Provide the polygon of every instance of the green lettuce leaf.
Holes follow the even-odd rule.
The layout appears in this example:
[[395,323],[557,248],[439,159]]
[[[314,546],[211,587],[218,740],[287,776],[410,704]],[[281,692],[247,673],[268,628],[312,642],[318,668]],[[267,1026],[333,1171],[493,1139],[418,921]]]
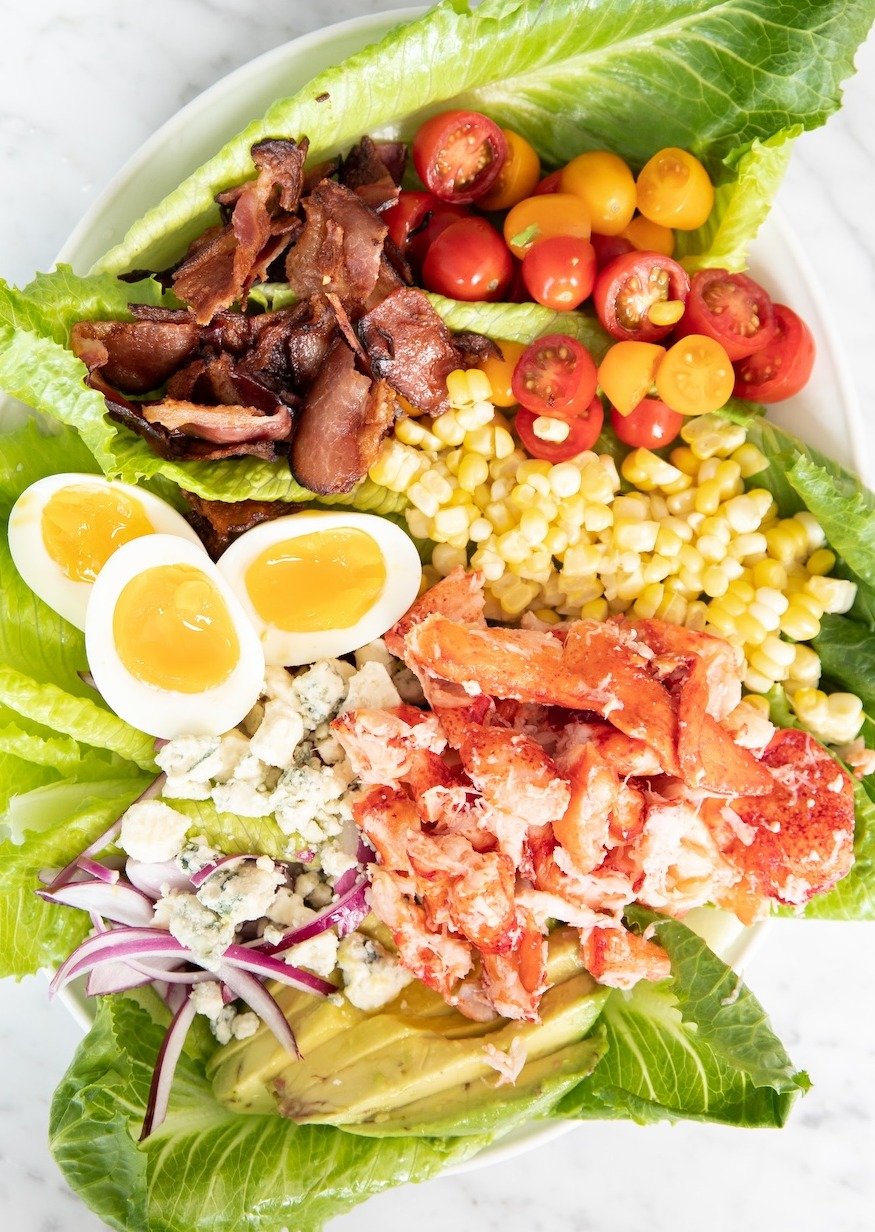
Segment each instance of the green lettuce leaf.
[[217,1232],[277,1232],[282,1226],[300,1232],[318,1232],[325,1220],[390,1187],[431,1177],[450,1163],[463,1160],[484,1144],[483,1138],[362,1138],[328,1127],[300,1126],[272,1114],[242,1115],[227,1111],[215,1101],[201,1061],[184,1054],[178,1067],[168,1119],[142,1147],[136,1142],[163,1027],[129,996],[102,998],[94,1025],[79,1049],[53,1100],[50,1139],[52,1151],[69,1184],[107,1224],[124,1232],[187,1232],[196,1227]]
[[[86,913],[46,903],[36,895],[41,870],[62,868],[99,835],[121,814],[145,787],[149,779],[126,779],[95,784],[60,785],[31,794],[39,797],[26,833],[0,842],[0,976],[12,975],[17,977],[59,964],[88,933],[90,924]],[[19,798],[26,803],[28,796]]]
[[308,135],[313,163],[352,144],[362,133],[399,124],[404,134],[414,131],[423,114],[456,105],[481,110],[531,140],[547,163],[557,166],[585,148],[609,148],[638,166],[658,149],[671,144],[694,150],[718,179],[732,178],[722,161],[786,129],[818,127],[840,103],[840,82],[852,72],[852,55],[875,16],[871,0],[814,0],[777,6],[768,0],[652,0],[647,4],[557,0],[488,0],[473,10],[461,2],[444,3],[317,77],[292,98],[279,100],[138,221],[98,265],[102,271],[119,272],[135,267],[163,268],[216,216],[215,193],[254,174],[249,147],[264,137]]
[[608,1051],[594,1072],[557,1106],[556,1116],[578,1119],[632,1118],[640,1123],[684,1118],[748,1126],[782,1126],[797,1096],[809,1088],[807,1076],[795,1071],[782,1045],[772,1031],[762,1007],[737,974],[710,951],[704,941],[678,921],[662,919],[637,907],[627,913],[639,927],[652,923],[656,939],[671,958],[672,976],[661,984],[640,983],[629,993],[613,992],[608,1000],[599,1021],[607,1036]]
[[307,844],[299,835],[283,833],[273,816],[253,818],[218,812],[212,801],[175,800],[169,799],[171,806],[191,819],[190,834],[203,836],[208,844],[228,855],[254,853],[270,856],[274,859],[288,859],[306,848]]
[[755,140],[736,162],[734,179],[718,186],[711,214],[703,226],[691,232],[680,231],[676,233],[675,256],[690,273],[705,267],[720,267],[736,272],[746,269],[749,247],[769,212],[788,166],[795,139],[802,130],[799,125],[783,130],[764,141]]
[[587,347],[598,362],[613,341],[596,319],[579,312],[559,312],[530,302],[522,304],[456,301],[434,294],[429,294],[428,298],[449,329],[455,332],[470,330],[498,340],[502,339],[527,344],[546,334],[559,333],[570,335]]
[[42,321],[48,326],[48,336],[66,344],[71,327],[78,321],[110,317],[125,320],[133,319],[127,305],[131,303],[159,306],[170,300],[160,283],[149,277],[133,282],[121,281],[110,275],[82,277],[74,273],[69,265],[61,264],[51,273],[40,273],[20,292],[32,315],[30,324],[24,323],[23,328],[36,328],[36,332],[45,333],[46,329],[38,327]]
[[875,714],[875,639],[869,629],[855,621],[843,616],[827,614],[822,618],[820,632],[811,644],[820,656],[824,679],[845,691],[853,693],[860,697],[868,714]]

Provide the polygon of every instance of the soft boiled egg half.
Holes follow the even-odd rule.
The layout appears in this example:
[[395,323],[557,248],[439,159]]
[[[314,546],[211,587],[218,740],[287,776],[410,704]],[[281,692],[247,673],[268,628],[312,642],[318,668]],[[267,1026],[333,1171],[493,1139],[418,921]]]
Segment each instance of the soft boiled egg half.
[[265,663],[258,637],[230,587],[201,548],[176,535],[155,534],[139,538],[118,549],[102,568],[92,588],[85,624],[86,653],[95,684],[107,704],[123,719],[147,733],[167,740],[182,735],[218,735],[237,725],[254,705],[263,687]]
[[379,637],[404,614],[418,595],[422,567],[414,543],[397,525],[383,518],[366,514],[314,511],[288,515],[260,525],[241,535],[218,560],[218,568],[238,597],[250,621],[258,631],[267,664],[294,666],[348,653]]
[[85,629],[86,610],[94,581],[112,554],[129,541],[158,532],[179,536],[197,545],[200,541],[182,516],[163,500],[144,490],[87,473],[66,473],[43,478],[26,489],[13,506],[9,520],[8,535],[11,554],[16,567],[26,584],[50,607],[79,629]]

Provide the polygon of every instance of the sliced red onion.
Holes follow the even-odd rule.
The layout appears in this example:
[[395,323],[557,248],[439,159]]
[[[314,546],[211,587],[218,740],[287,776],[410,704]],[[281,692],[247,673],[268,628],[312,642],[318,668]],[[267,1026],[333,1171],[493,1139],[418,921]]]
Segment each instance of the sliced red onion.
[[366,896],[368,885],[367,879],[359,873],[359,878],[354,885],[332,904],[325,908],[310,921],[286,934],[276,943],[262,943],[261,950],[266,955],[278,953],[320,934],[330,928],[336,926],[339,936],[343,937],[354,930],[365,918],[369,912]]
[[176,956],[178,962],[198,962],[196,958],[166,931],[153,928],[124,927],[111,930],[88,938],[68,957],[55,974],[50,986],[50,994],[54,995],[75,977],[90,971],[95,967],[106,962],[156,958]]
[[92,881],[69,882],[52,892],[41,890],[35,892],[46,901],[97,913],[101,917],[123,925],[139,927],[148,927],[153,923],[154,909],[153,901],[139,890],[125,883],[115,884],[96,880]]
[[120,877],[120,873],[118,869],[111,868],[104,864],[82,855],[77,861],[77,865],[82,872],[98,880],[111,884],[117,883]]
[[[64,868],[56,875],[48,887],[49,892],[53,892],[68,882],[79,868],[79,861],[97,855],[114,841],[120,832],[122,818],[118,817],[112,825],[79,854]],[[166,780],[166,775],[160,773],[133,803],[140,803],[154,798],[159,795]]]
[[309,972],[274,958],[262,952],[239,945],[233,944],[224,952],[222,964],[281,982],[308,992],[324,996],[333,995],[337,990],[335,985]]
[[296,853],[294,859],[298,862],[307,864],[312,862],[315,858],[315,852],[309,849],[305,849]]
[[159,738],[156,737],[154,740],[154,748],[156,752],[160,751],[169,743],[169,739]]
[[191,877],[182,871],[173,860],[155,863],[139,861],[129,858],[125,866],[125,872],[132,885],[153,899],[161,898],[165,885],[170,890],[191,890]]
[[217,974],[233,993],[247,1004],[265,1024],[282,1046],[293,1055],[300,1059],[300,1055],[292,1029],[281,1009],[272,995],[256,976],[227,962],[223,961],[220,965]]
[[139,987],[153,982],[153,976],[146,974],[123,962],[108,962],[90,971],[85,990],[87,996],[98,996],[122,992],[132,988]]
[[162,981],[160,994],[171,1013],[175,1014],[188,998],[190,990],[185,985],[164,983]]
[[247,860],[258,860],[258,856],[254,854],[237,854],[222,857],[217,861],[205,865],[190,876],[191,884],[195,890],[199,889],[212,874],[221,868]]
[[145,1117],[139,1141],[144,1140],[165,1120],[176,1066],[182,1051],[187,1034],[195,1016],[195,1005],[189,996],[177,1009],[160,1048],[151,1084]]
[[354,865],[340,876],[334,884],[333,889],[334,896],[338,899],[343,898],[358,882],[361,876],[361,871],[358,865]]

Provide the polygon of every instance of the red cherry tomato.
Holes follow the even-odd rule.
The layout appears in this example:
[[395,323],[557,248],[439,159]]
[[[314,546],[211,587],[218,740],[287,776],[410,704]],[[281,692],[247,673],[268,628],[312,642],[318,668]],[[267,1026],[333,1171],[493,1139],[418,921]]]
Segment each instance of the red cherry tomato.
[[401,190],[395,204],[382,213],[382,220],[388,228],[389,237],[405,255],[412,235],[416,235],[427,223],[431,206],[436,200],[433,194],[426,192]]
[[734,274],[722,269],[712,268],[698,271],[693,276],[684,314],[675,331],[678,338],[694,334],[706,335],[721,343],[730,359],[736,361],[761,350],[773,337],[776,329],[774,309],[768,293],[756,282],[743,274]]
[[600,399],[595,395],[583,413],[569,423],[570,433],[563,442],[551,442],[540,439],[534,432],[535,414],[523,408],[517,411],[515,419],[515,428],[524,448],[532,457],[555,464],[567,460],[592,447],[598,438],[603,425],[604,413]]
[[592,244],[588,241],[569,236],[555,236],[538,241],[527,251],[522,264],[522,275],[524,283],[531,296],[537,303],[559,311],[575,309],[591,294],[596,274],[596,256]]
[[428,250],[436,238],[450,226],[461,220],[475,217],[467,208],[446,203],[429,194],[431,203],[424,222],[419,231],[411,237],[406,256],[416,270],[420,268]]
[[422,269],[423,282],[427,289],[457,300],[476,301],[500,300],[510,284],[514,271],[513,259],[502,238],[485,219],[472,217],[457,221],[446,227],[431,244],[425,256]]
[[736,380],[733,393],[739,398],[764,403],[772,403],[792,397],[804,387],[810,377],[816,353],[815,341],[808,327],[796,313],[784,305],[775,303],[774,308],[776,330],[771,340],[758,352],[735,363]]
[[622,235],[608,236],[592,233],[590,239],[595,251],[597,266],[599,272],[614,258],[625,254],[634,251],[634,245]]
[[622,415],[615,409],[611,409],[611,424],[616,435],[621,442],[631,447],[652,450],[660,449],[676,440],[685,417],[671,409],[658,398],[645,398],[627,415]]
[[441,199],[459,204],[470,203],[486,193],[496,180],[507,155],[507,140],[498,125],[482,114],[472,111],[454,110],[439,114],[426,121],[417,132],[412,142],[412,157],[417,172],[426,187]]
[[[594,304],[601,324],[613,337],[622,340],[654,342],[666,336],[679,318],[690,287],[689,278],[681,266],[670,257],[648,251],[634,251],[614,258],[597,276],[593,293]],[[670,316],[672,309],[678,313],[673,319],[660,323],[660,316]]]
[[540,181],[536,186],[531,195],[535,196],[555,193],[560,190],[560,182],[562,174],[562,168],[549,174]]
[[517,362],[512,379],[512,392],[521,406],[537,415],[544,415],[571,420],[587,412],[595,393],[597,381],[597,369],[592,357],[583,345],[569,336],[554,333],[538,339],[527,347]]

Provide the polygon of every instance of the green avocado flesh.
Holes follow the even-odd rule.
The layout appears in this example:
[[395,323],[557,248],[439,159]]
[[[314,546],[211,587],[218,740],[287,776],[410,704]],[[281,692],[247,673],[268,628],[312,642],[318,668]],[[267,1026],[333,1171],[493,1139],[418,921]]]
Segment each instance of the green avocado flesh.
[[[331,1124],[370,1134],[483,1132],[489,1107],[519,1101],[532,1113],[532,1101],[554,1099],[593,1068],[600,1055],[600,1043],[584,1039],[599,1016],[607,993],[583,970],[578,956],[579,940],[574,930],[563,928],[551,934],[548,951],[548,977],[552,985],[542,998],[538,1024],[500,1019],[484,1023],[467,1019],[424,985],[414,982],[378,1012],[362,1012],[343,999],[339,1005],[284,986],[272,989],[295,1033],[302,1060],[292,1059],[263,1027],[252,1039],[236,1041],[218,1052],[212,1063],[213,1090],[222,1104],[241,1112],[277,1111],[300,1123]],[[506,1054],[516,1038],[524,1041],[526,1063],[513,1085],[498,1085],[499,1075],[488,1060],[487,1044]]]

